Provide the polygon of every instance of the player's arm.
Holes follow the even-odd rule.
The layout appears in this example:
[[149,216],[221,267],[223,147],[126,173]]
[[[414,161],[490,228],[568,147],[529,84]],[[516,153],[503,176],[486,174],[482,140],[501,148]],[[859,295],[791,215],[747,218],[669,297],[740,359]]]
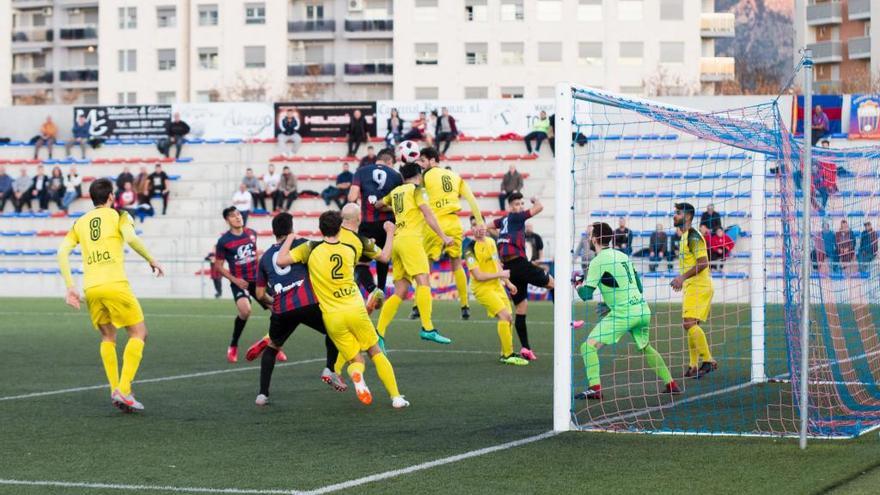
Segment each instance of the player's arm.
[[696,259],[695,265],[685,272],[676,277],[670,284],[675,290],[680,290],[683,286],[684,282],[689,279],[696,276],[709,267],[707,247],[705,241],[698,236],[688,233],[687,242],[689,248],[694,255]]
[[352,184],[349,190],[348,196],[347,198],[348,202],[353,203],[358,203],[360,198],[360,186],[356,184]]
[[386,242],[378,256],[374,259],[382,263],[388,263],[391,259],[392,245],[394,234],[396,227],[394,223],[386,221],[383,225],[383,227],[386,232]]
[[532,206],[529,212],[529,217],[532,217],[542,212],[544,208],[538,197],[533,197],[531,200]]
[[72,307],[78,310],[80,307],[80,299],[78,291],[74,283],[72,276],[69,257],[71,251],[75,248],[78,243],[78,237],[73,228],[66,235],[58,249],[57,258],[61,274],[65,282],[66,290],[65,302]]
[[257,300],[262,302],[267,305],[272,305],[274,301],[273,297],[269,295],[266,291],[267,277],[261,265],[257,272],[257,276],[255,294],[254,294]]
[[588,272],[583,284],[577,288],[578,296],[584,301],[592,300],[594,292],[598,286],[600,279],[600,269],[594,258],[588,268]]
[[392,195],[390,194],[374,202],[374,206],[377,210],[382,211],[388,212],[393,211],[391,204],[392,204]]
[[150,254],[140,238],[136,234],[133,223],[124,221],[120,227],[120,232],[125,242],[148,263],[154,273],[160,277],[164,276],[164,269]]
[[422,212],[429,227],[438,235],[445,245],[449,245],[454,241],[445,234],[439,224],[435,215],[428,205],[424,203],[418,206]]
[[460,197],[465,198],[469,205],[472,214],[475,218],[475,220],[478,225],[482,225],[485,223],[475,197],[473,193],[465,181],[460,179],[460,186],[459,191]]
[[292,242],[295,238],[294,234],[289,234],[280,248],[279,247],[278,257],[276,261],[277,265],[282,268],[289,266],[295,263],[305,263],[307,262],[313,246],[314,245],[310,242],[303,243],[295,248],[291,249]]

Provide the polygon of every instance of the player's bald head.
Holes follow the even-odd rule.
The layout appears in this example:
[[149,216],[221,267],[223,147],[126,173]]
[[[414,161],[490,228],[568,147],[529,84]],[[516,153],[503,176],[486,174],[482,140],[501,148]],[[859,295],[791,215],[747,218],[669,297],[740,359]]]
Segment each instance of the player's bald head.
[[341,213],[342,218],[343,222],[348,223],[360,223],[360,215],[361,211],[359,206],[354,203],[348,203],[342,208]]

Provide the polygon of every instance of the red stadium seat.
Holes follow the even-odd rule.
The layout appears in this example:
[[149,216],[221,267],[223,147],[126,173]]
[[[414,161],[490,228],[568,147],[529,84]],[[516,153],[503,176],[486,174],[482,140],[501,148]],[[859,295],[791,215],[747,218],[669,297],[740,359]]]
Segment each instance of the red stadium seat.
[[448,161],[464,161],[465,159],[465,157],[460,155],[453,155],[446,157],[447,162]]
[[500,191],[477,191],[479,192],[474,192],[474,196],[478,198],[496,198],[500,196]]
[[484,156],[482,155],[469,155],[464,158],[464,160],[471,161],[480,161],[484,160]]
[[282,162],[286,160],[286,157],[279,155],[275,156],[274,156],[269,159],[270,162]]
[[482,159],[489,161],[497,161],[502,159],[502,156],[500,155],[487,155]]
[[109,163],[109,160],[105,158],[96,158],[92,160],[92,164],[105,164]]

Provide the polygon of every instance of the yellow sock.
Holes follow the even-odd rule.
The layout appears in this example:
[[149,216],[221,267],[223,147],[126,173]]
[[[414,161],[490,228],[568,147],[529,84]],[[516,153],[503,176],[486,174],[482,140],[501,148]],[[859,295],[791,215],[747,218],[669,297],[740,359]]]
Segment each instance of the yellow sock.
[[689,358],[689,367],[693,368],[697,366],[698,362],[698,352],[695,344],[693,331],[692,333],[691,328],[688,332],[687,338]]
[[144,341],[137,338],[130,338],[125,348],[123,356],[123,362],[120,380],[118,386],[119,390],[123,395],[127,395],[131,393],[131,384],[134,379],[143,355]]
[[415,299],[420,315],[421,325],[424,330],[428,331],[435,330],[432,321],[432,296],[430,286],[417,286],[415,292]]
[[378,375],[385,387],[390,397],[396,397],[400,395],[397,384],[396,379],[392,365],[384,353],[379,353],[371,357]]
[[345,364],[345,360],[342,354],[340,353],[339,353],[336,360],[334,367],[334,371],[337,375],[341,375]]
[[115,342],[102,341],[100,345],[100,354],[111,391],[115,390],[119,384],[119,373]]
[[380,312],[377,328],[378,334],[384,338],[386,330],[395,316],[403,299],[394,294],[386,299]]
[[461,267],[453,272],[454,279],[461,307],[467,307],[469,302],[468,295],[468,289],[467,278],[464,269]]
[[497,331],[501,344],[501,353],[502,357],[510,356],[513,352],[512,334],[510,321],[499,320],[497,324]]
[[708,344],[705,332],[701,329],[699,325],[694,325],[689,331],[689,337],[692,337],[694,342],[694,346],[697,352],[704,362],[709,362],[713,360]]
[[348,367],[347,371],[349,376],[353,379],[355,374],[359,374],[363,376],[365,369],[364,363],[358,362],[351,362]]

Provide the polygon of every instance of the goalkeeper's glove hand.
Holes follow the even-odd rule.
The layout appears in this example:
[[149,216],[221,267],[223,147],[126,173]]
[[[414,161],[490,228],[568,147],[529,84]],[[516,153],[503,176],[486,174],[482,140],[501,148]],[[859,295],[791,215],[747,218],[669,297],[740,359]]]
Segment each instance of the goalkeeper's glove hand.
[[598,318],[602,318],[608,314],[609,312],[610,314],[610,309],[607,304],[603,302],[599,302],[597,305],[596,311]]

